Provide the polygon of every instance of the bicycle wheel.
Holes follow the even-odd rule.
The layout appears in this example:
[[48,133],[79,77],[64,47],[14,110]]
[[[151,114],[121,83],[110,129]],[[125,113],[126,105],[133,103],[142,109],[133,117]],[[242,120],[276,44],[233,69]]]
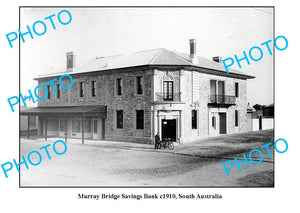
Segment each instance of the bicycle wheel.
[[174,149],[174,144],[173,143],[169,143],[168,146],[169,149],[172,150]]

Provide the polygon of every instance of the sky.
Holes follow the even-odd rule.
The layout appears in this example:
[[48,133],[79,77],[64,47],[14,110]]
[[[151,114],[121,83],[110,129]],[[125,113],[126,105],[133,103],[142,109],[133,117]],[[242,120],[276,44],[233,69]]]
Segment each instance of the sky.
[[[247,89],[249,105],[261,104],[267,105],[273,103],[273,56],[268,53],[267,49],[259,44],[273,39],[273,8],[267,8],[194,8],[97,8],[21,8],[20,18],[21,22],[21,31],[26,31],[26,25],[30,26],[37,21],[54,14],[53,20],[56,27],[54,31],[49,21],[44,21],[47,26],[47,32],[41,36],[34,35],[34,40],[28,35],[24,35],[25,43],[21,43],[20,61],[21,65],[21,93],[28,94],[28,89],[34,90],[38,83],[32,79],[40,75],[65,71],[66,64],[66,53],[72,51],[76,53],[76,66],[79,66],[98,56],[102,57],[158,48],[164,48],[181,52],[189,53],[189,39],[193,38],[197,40],[197,55],[210,59],[214,56],[220,56],[224,59],[236,55],[241,58],[243,50],[248,54],[251,47],[258,46],[262,48],[264,54],[262,60],[255,62],[250,60],[250,65],[241,60],[242,68],[237,67],[237,62],[231,67],[257,78],[248,81]],[[67,25],[61,25],[57,19],[57,14],[63,9],[68,10],[72,16],[72,21]],[[40,25],[36,25],[36,31],[41,32]],[[62,19],[67,21],[67,16],[63,13]],[[274,49],[271,42],[270,47]]]

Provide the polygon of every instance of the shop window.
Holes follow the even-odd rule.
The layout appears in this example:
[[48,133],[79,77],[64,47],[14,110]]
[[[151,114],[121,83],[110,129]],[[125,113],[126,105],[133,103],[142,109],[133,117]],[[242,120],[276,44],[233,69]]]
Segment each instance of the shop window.
[[72,122],[72,132],[81,132],[80,129],[80,120],[76,119],[73,119]]
[[58,119],[56,119],[48,118],[47,121],[47,130],[50,131],[58,131],[59,129],[59,123]]
[[60,131],[64,132],[65,130],[66,120],[65,119],[61,119],[60,122],[60,128],[59,126],[60,130]]
[[97,120],[94,120],[94,134],[97,134]]
[[88,120],[84,120],[84,132],[89,132],[90,134],[91,130],[91,119],[86,119]]

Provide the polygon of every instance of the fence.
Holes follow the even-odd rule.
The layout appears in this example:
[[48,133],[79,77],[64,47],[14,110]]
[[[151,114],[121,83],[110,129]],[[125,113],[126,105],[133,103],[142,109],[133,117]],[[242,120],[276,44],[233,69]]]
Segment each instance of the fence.
[[[275,128],[274,127],[274,118],[262,118],[262,130],[271,129]],[[259,119],[257,118],[253,118],[252,121],[252,131],[256,131],[259,130]]]

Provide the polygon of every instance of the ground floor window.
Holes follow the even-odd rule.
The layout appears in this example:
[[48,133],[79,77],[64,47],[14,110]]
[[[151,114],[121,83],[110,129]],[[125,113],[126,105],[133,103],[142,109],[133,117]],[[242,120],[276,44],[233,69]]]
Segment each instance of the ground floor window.
[[212,116],[212,126],[215,130],[216,128],[216,117],[214,116]]
[[29,127],[31,128],[35,128],[36,126],[36,116],[28,116],[29,122]]
[[136,110],[136,129],[144,129],[144,110]]
[[50,131],[58,131],[59,125],[59,123],[58,119],[52,118],[48,118],[47,121],[47,129]]
[[116,110],[116,124],[118,125],[116,125],[118,129],[122,129],[123,127],[123,110]]
[[192,129],[197,129],[197,110],[192,110]]
[[94,120],[94,134],[97,134],[97,120]]
[[[81,132],[81,126],[82,124],[81,119],[72,119],[72,132]],[[83,129],[84,127],[84,132],[90,132],[88,133],[92,132],[92,120],[88,118],[84,120]],[[65,131],[65,120],[62,119],[60,122],[60,131]]]
[[60,119],[60,128],[59,126],[60,130],[60,131],[64,132],[65,131],[66,121],[65,119]]
[[76,119],[73,119],[72,122],[72,132],[80,132],[80,120]]
[[84,132],[91,132],[91,119],[86,119],[88,120],[84,120]]
[[238,119],[239,121],[238,117],[238,113],[239,115],[238,110],[235,110],[235,125],[237,128],[239,124],[238,123]]

